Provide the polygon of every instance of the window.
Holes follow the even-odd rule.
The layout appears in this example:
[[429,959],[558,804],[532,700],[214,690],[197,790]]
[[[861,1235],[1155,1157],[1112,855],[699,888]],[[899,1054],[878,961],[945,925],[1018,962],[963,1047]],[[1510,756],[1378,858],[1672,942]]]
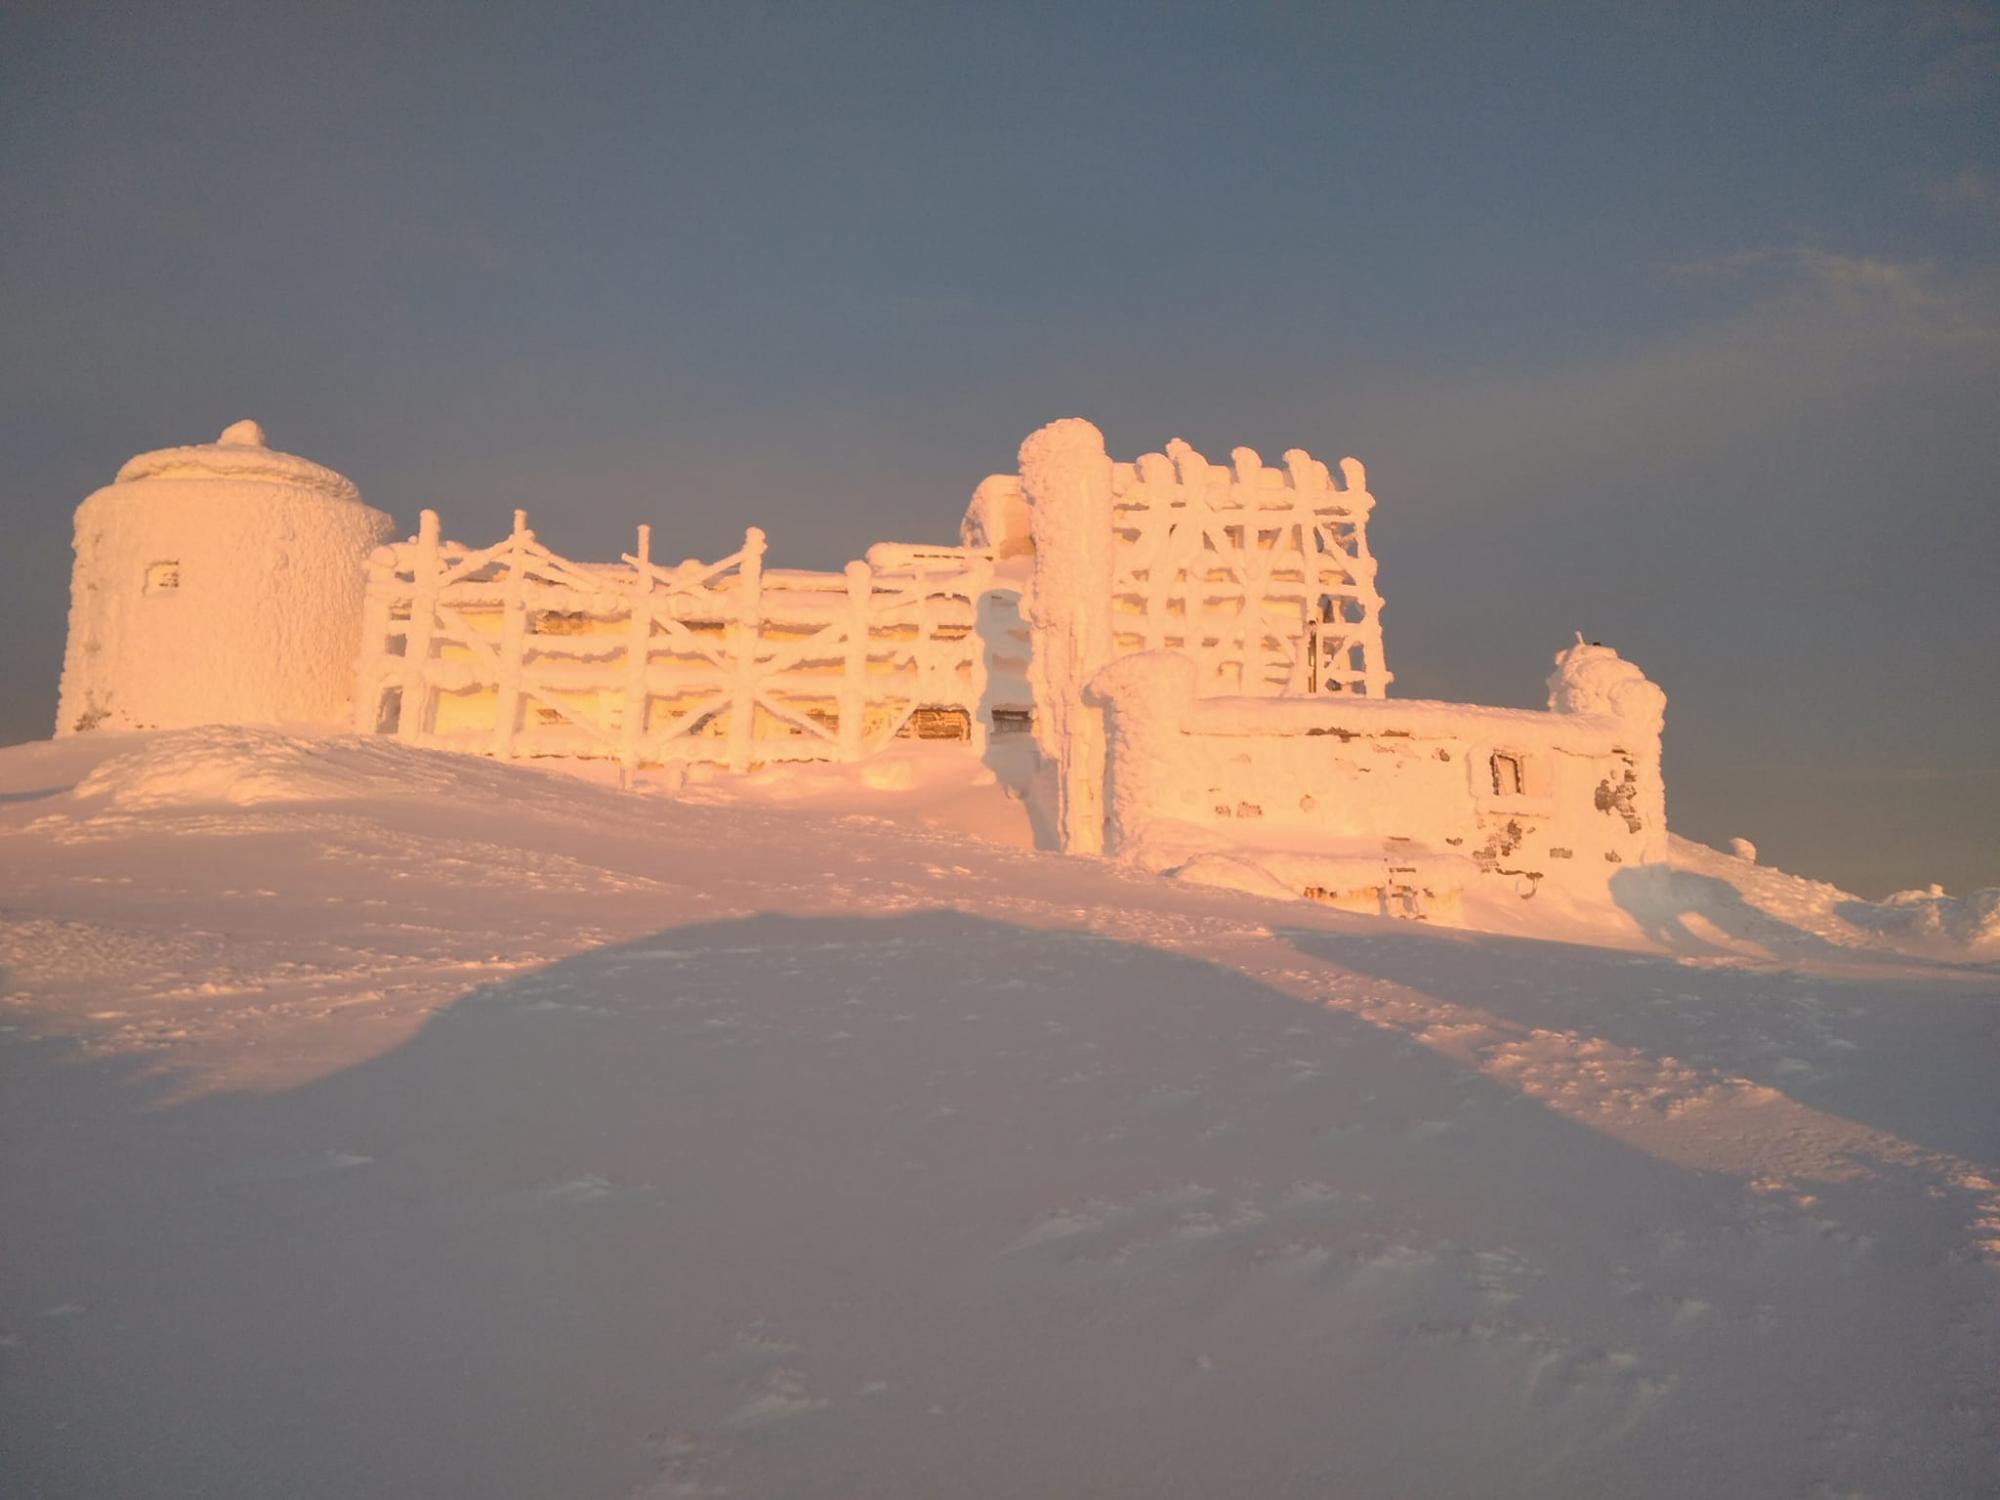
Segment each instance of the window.
[[898,737],[926,740],[969,740],[971,736],[970,716],[963,707],[920,706],[914,709],[908,721],[899,731]]
[[1033,728],[1032,710],[1023,708],[993,708],[991,712],[992,733],[996,736],[1021,735],[1031,733]]
[[1490,766],[1493,794],[1500,797],[1513,797],[1523,795],[1525,788],[1523,758],[1516,754],[1495,751],[1490,757]]
[[148,595],[177,590],[180,585],[180,564],[176,561],[159,561],[149,565],[146,571],[144,590]]

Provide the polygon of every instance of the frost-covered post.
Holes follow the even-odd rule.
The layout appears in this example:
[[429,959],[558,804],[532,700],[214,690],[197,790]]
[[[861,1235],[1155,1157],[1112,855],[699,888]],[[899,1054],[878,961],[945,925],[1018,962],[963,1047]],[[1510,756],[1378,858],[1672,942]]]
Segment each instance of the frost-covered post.
[[420,740],[430,717],[430,659],[436,620],[441,524],[437,512],[428,509],[421,511],[419,529],[413,553],[410,615],[406,634],[402,700],[399,713],[398,737],[407,743]]
[[733,625],[735,676],[729,723],[728,752],[730,769],[737,772],[749,771],[753,758],[757,679],[762,623],[761,592],[762,559],[766,548],[765,533],[753,526],[746,531],[738,582],[738,607]]
[[499,673],[496,697],[494,753],[502,758],[511,758],[520,715],[521,685],[525,639],[525,545],[532,540],[532,533],[527,529],[524,510],[516,509],[507,553],[508,569],[504,586],[502,624],[498,657]]
[[[397,551],[392,545],[378,547],[368,558],[363,607],[362,631],[355,667],[356,692],[354,696],[352,729],[361,734],[377,733],[382,715],[382,702],[387,674],[381,662],[390,636],[391,596],[397,581]],[[400,684],[401,664],[395,669]]]
[[1087,421],[1071,417],[1046,425],[1023,442],[1019,458],[1023,490],[1030,504],[1036,564],[1024,611],[1033,633],[1031,672],[1037,745],[1058,764],[1058,834],[1065,852],[1096,854],[1103,849],[1105,749],[1102,709],[1084,701],[1084,686],[1113,656],[1110,610],[1112,573],[1112,466],[1099,430]]
[[637,528],[635,554],[628,560],[635,568],[629,617],[624,680],[624,699],[621,714],[621,762],[628,770],[636,769],[641,761],[649,700],[647,679],[650,660],[652,622],[651,607],[653,572],[650,556],[650,526],[642,523]]
[[1127,855],[1141,842],[1147,821],[1168,806],[1181,756],[1178,748],[1184,717],[1197,696],[1199,669],[1193,659],[1179,652],[1155,651],[1121,657],[1097,673],[1089,684],[1088,697],[1103,709],[1107,717],[1108,853]]
[[1361,604],[1363,620],[1353,639],[1364,648],[1364,695],[1377,698],[1384,697],[1393,678],[1384,665],[1383,638],[1380,616],[1384,603],[1376,584],[1376,563],[1367,541],[1366,522],[1374,504],[1361,461],[1345,456],[1339,463],[1344,482],[1338,493],[1351,518],[1351,556],[1357,586],[1355,596]]
[[838,703],[838,749],[841,760],[851,762],[862,758],[866,708],[868,659],[870,643],[870,605],[872,597],[872,570],[866,561],[849,561],[845,569],[848,619],[841,688]]
[[936,701],[941,651],[938,636],[936,603],[930,580],[920,565],[917,574],[918,593],[915,621],[917,647],[914,656],[915,676],[913,708],[919,708]]
[[967,695],[973,706],[969,728],[970,747],[974,753],[983,756],[989,746],[992,706],[988,698],[988,681],[987,648],[980,629],[980,610],[991,583],[992,563],[982,559],[972,565],[965,584],[970,623],[966,641],[969,678]]

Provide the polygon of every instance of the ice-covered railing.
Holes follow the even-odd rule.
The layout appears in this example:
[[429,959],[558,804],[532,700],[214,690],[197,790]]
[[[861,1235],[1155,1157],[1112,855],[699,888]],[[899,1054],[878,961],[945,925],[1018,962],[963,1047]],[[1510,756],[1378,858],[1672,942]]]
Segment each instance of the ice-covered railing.
[[1516,880],[1602,884],[1617,867],[1664,858],[1667,836],[1659,754],[1665,694],[1609,648],[1581,643],[1558,655],[1547,713],[1405,699],[1202,697],[1196,663],[1175,652],[1124,657],[1095,676],[1088,696],[1108,712],[1107,829],[1110,852],[1131,855],[1189,828],[1241,846],[1346,852],[1362,845],[1451,861]]
[[417,743],[508,756],[613,757],[628,766],[691,760],[718,761],[740,771],[767,760],[860,760],[900,735],[963,739],[982,747],[991,722],[984,645],[975,625],[992,570],[991,555],[976,549],[880,545],[838,574],[765,568],[765,534],[751,528],[740,550],[717,561],[654,562],[649,527],[639,526],[635,550],[616,564],[579,564],[539,544],[520,511],[506,540],[476,550],[443,540],[436,513],[425,511],[417,538],[378,549],[370,560],[358,688],[358,727]]
[[1230,466],[1213,464],[1178,438],[1164,451],[1111,467],[1114,638],[1120,653],[1173,649],[1196,660],[1203,692],[1249,694],[1343,693],[1382,697],[1392,677],[1384,663],[1376,563],[1367,546],[1366,519],[1374,504],[1359,460],[1342,459],[1338,484],[1327,466],[1299,448],[1287,451],[1282,468],[1267,467],[1249,447],[1234,448]]

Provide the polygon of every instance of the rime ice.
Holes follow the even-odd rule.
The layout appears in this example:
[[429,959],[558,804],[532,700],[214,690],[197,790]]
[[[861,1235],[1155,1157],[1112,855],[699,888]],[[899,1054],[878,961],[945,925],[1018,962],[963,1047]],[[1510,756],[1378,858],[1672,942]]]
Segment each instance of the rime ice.
[[[1275,466],[1245,446],[1217,465],[1179,438],[1131,461],[1114,460],[1091,422],[1066,417],[1027,436],[1014,474],[989,476],[974,489],[955,547],[882,541],[837,573],[773,568],[757,528],[726,558],[665,561],[647,526],[618,562],[571,561],[547,549],[518,512],[510,535],[486,546],[453,542],[430,510],[406,542],[335,472],[269,448],[256,422],[236,422],[214,443],[141,455],[82,505],[58,733],[221,724],[326,725],[505,759],[615,762],[627,778],[711,767],[736,774],[798,762],[867,763],[857,775],[880,786],[908,769],[873,763],[907,739],[948,740],[997,759],[1067,852],[1390,915],[1490,925],[1494,899],[1607,912],[1669,848],[1661,754],[1666,695],[1638,666],[1581,636],[1557,655],[1544,711],[1391,699],[1366,470],[1351,456],[1332,466],[1294,448]],[[1946,933],[1985,920],[1915,905],[1898,921]]]
[[335,723],[344,721],[353,694],[353,654],[360,623],[363,560],[394,529],[390,518],[364,504],[353,484],[332,470],[269,448],[255,421],[233,423],[214,443],[160,450],[135,457],[77,509],[71,615],[55,732],[173,728],[209,723]]
[[1487,876],[1528,897],[1555,884],[1600,895],[1615,869],[1657,858],[1667,832],[1658,757],[1665,695],[1611,649],[1581,642],[1560,655],[1546,714],[1389,700],[1366,471],[1350,457],[1333,469],[1296,448],[1275,468],[1246,446],[1217,466],[1180,438],[1131,462],[1113,461],[1096,426],[1071,417],[1042,427],[1021,444],[1018,473],[982,481],[965,512],[958,548],[881,542],[838,574],[769,568],[761,530],[723,560],[660,562],[646,526],[620,563],[577,563],[542,547],[519,512],[510,536],[484,548],[451,542],[430,510],[410,541],[381,546],[391,525],[334,472],[268,448],[256,422],[235,423],[213,444],[142,455],[81,507],[60,732],[220,723],[321,723],[504,758],[615,759],[629,772],[709,762],[735,772],[792,761],[863,762],[905,737],[961,739],[972,752],[1025,727],[1054,776],[1053,824],[1065,852],[1119,856],[1201,879],[1199,858],[1223,850],[1293,893],[1421,917],[1453,916],[1467,884]]

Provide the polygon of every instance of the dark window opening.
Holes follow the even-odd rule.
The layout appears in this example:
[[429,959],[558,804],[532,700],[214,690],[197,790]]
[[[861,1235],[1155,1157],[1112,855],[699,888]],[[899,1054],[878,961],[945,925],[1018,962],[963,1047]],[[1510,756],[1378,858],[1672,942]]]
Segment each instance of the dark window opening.
[[925,740],[969,740],[971,736],[970,716],[963,707],[924,706],[916,708],[901,732],[901,736]]

